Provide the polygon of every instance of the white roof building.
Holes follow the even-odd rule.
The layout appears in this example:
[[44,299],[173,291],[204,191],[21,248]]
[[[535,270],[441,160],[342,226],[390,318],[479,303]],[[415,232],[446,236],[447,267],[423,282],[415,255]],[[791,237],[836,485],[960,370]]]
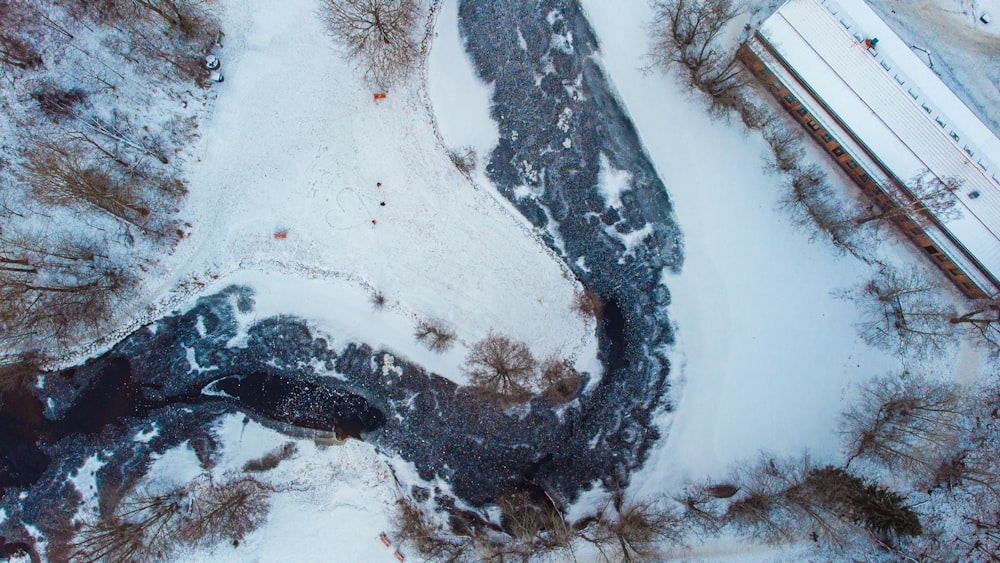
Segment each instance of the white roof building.
[[[938,217],[937,225],[925,232],[988,296],[1000,294],[1000,140],[987,128],[897,35],[861,0],[789,0],[764,22],[748,46],[806,106],[818,103],[837,123],[827,128],[850,136],[867,154],[851,154],[876,181],[905,184],[928,171],[941,179],[955,178],[962,186],[956,191],[958,212],[949,217]],[[877,38],[874,48],[865,42]]]

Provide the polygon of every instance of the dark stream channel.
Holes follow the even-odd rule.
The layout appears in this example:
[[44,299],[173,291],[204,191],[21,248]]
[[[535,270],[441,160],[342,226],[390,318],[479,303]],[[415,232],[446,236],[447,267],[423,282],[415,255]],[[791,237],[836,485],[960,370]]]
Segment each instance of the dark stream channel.
[[62,416],[56,419],[47,418],[40,398],[26,391],[5,398],[0,414],[0,491],[9,487],[25,487],[34,484],[50,465],[51,460],[45,451],[62,440],[101,433],[107,427],[128,420],[144,419],[153,412],[172,405],[197,405],[209,402],[224,403],[262,419],[295,427],[336,433],[338,438],[360,438],[362,434],[376,430],[384,423],[384,415],[360,396],[346,391],[338,391],[312,381],[286,378],[270,373],[262,372],[221,377],[203,386],[209,393],[197,389],[163,398],[150,398],[144,387],[135,381],[129,360],[112,352],[85,365],[46,375],[53,380],[74,381],[83,369],[91,371],[90,385],[80,393]]

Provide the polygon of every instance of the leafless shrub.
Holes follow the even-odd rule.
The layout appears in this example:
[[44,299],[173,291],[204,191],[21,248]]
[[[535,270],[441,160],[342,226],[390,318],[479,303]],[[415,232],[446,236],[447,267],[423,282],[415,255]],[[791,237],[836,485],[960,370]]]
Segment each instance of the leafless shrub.
[[554,355],[545,359],[541,364],[540,369],[543,388],[542,395],[554,403],[564,403],[575,397],[582,381],[582,375],[576,370],[568,359],[558,357]]
[[574,307],[576,311],[586,318],[600,319],[603,314],[605,303],[598,293],[590,289],[584,289],[584,291],[575,295],[574,300]]
[[380,310],[384,308],[387,304],[387,300],[384,294],[379,291],[375,291],[371,297],[371,302],[374,308]]
[[401,498],[397,504],[396,536],[399,541],[412,544],[423,556],[431,560],[440,561],[457,561],[473,550],[473,543],[470,537],[460,537],[446,534],[442,528],[431,521],[419,506],[407,498]]
[[466,146],[459,149],[448,149],[448,155],[450,160],[457,169],[464,174],[469,174],[475,170],[477,156],[473,147]]
[[277,467],[283,461],[293,456],[297,451],[297,445],[293,442],[287,442],[279,448],[270,452],[259,458],[253,459],[246,462],[243,467],[243,471],[248,473],[268,471]]
[[538,502],[534,501],[531,494],[523,491],[515,491],[501,496],[497,504],[501,514],[501,526],[510,536],[521,543],[521,549],[531,553],[550,550],[567,546],[573,538],[573,532],[559,511],[547,497],[541,498]]
[[454,332],[445,326],[443,321],[432,319],[418,322],[414,332],[414,337],[419,341],[423,343],[431,350],[437,352],[442,352],[447,350],[453,345],[455,337]]
[[512,339],[506,336],[491,333],[473,346],[466,360],[465,368],[470,378],[470,387],[481,397],[501,405],[522,402],[530,396],[532,383],[535,377],[535,360],[527,344]]
[[335,42],[346,56],[353,61],[363,72],[365,79],[384,87],[401,78],[405,77],[416,63],[420,53],[419,41],[416,35],[416,25],[420,12],[418,3],[413,0],[324,0],[321,12],[321,16]]
[[915,376],[905,377],[877,377],[860,387],[858,400],[842,415],[841,430],[849,451],[848,464],[858,457],[875,461],[890,469],[903,469],[919,475],[929,475],[940,468],[941,462],[961,428],[963,412],[962,394],[956,385],[932,382]]
[[31,98],[35,100],[42,112],[52,118],[56,119],[70,116],[75,107],[86,102],[86,93],[82,90],[77,88],[64,89],[49,85],[45,87],[37,89],[31,94]]

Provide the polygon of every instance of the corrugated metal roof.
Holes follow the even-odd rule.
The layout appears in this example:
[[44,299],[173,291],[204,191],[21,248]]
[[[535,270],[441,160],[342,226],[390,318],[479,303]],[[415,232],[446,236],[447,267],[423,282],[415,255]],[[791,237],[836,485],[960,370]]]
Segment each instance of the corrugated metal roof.
[[[944,221],[945,227],[995,278],[1000,279],[1000,188],[991,175],[999,169],[991,151],[1000,151],[1000,142],[922,62],[861,2],[849,0],[836,4],[829,0],[822,4],[816,0],[789,0],[761,25],[760,34],[796,73],[879,159],[898,178],[906,182],[928,170],[940,178],[954,177],[963,183],[957,194],[962,217]],[[878,52],[867,49],[862,40],[878,36]]]

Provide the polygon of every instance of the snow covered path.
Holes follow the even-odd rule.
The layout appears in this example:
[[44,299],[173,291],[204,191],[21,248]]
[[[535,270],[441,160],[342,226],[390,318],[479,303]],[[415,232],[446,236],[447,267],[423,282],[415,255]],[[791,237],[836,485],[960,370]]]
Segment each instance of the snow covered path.
[[[174,273],[155,291],[159,306],[111,337],[115,338],[167,311],[191,293],[206,293],[235,281],[228,276],[242,270],[278,273],[291,278],[335,279],[354,288],[351,294],[385,294],[390,310],[409,320],[409,328],[392,328],[386,344],[402,353],[418,353],[410,333],[416,319],[438,318],[453,328],[464,343],[474,342],[493,329],[530,342],[539,356],[558,351],[572,355],[590,348],[594,331],[571,309],[576,283],[520,216],[456,171],[437,139],[422,91],[421,71],[390,91],[387,99],[374,103],[371,91],[335,52],[316,15],[318,1],[298,0],[277,3],[260,0],[235,0],[224,4],[225,47],[221,51],[225,74],[213,117],[203,127],[188,174],[191,188],[183,219],[193,224],[192,234],[171,258]],[[315,292],[299,300],[314,321],[340,314]],[[380,322],[358,307],[354,324]],[[453,361],[445,375],[461,380]],[[263,294],[283,292],[281,281]],[[331,287],[328,298],[344,293]]]

